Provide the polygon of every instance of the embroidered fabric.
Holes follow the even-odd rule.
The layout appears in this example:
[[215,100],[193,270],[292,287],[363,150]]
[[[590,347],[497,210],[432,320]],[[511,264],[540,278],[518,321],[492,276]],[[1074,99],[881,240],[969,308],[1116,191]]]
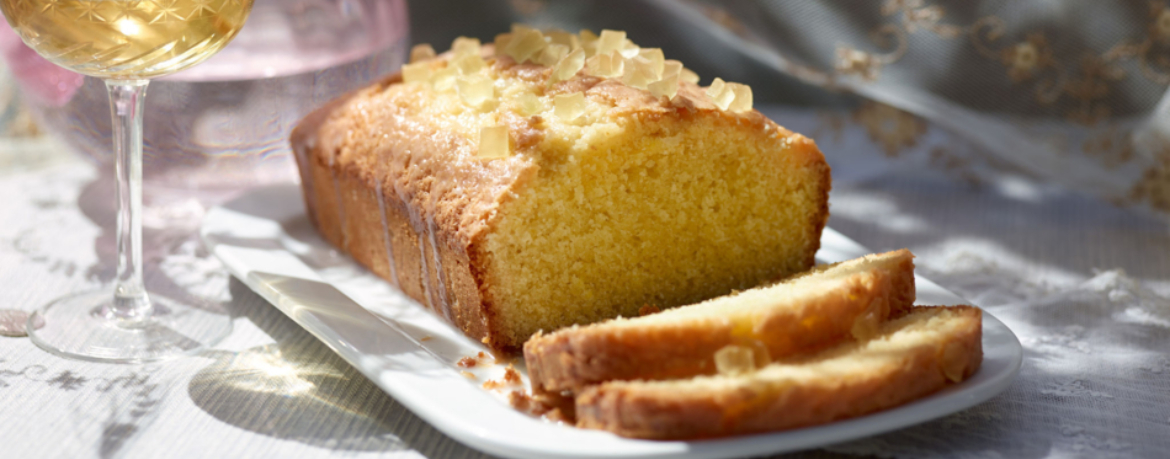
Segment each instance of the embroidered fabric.
[[821,87],[860,95],[872,104],[885,104],[928,120],[979,147],[959,158],[999,169],[1011,169],[1110,201],[1170,215],[1170,20],[1170,3],[1160,0],[1104,3],[1087,0],[1059,2],[1044,1],[886,0],[880,2],[700,1],[677,2],[653,0],[654,4],[711,37],[773,69]]

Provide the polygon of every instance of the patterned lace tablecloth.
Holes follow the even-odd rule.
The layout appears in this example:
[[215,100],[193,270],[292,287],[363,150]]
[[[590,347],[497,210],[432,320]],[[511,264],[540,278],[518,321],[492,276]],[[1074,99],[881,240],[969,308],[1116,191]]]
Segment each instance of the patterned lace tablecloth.
[[[1006,393],[967,411],[892,433],[804,454],[813,456],[974,457],[1161,457],[1170,447],[1170,233],[1165,221],[1119,209],[1093,199],[1005,175],[972,183],[961,170],[937,173],[912,172],[933,161],[938,147],[964,148],[962,142],[931,126],[915,127],[910,143],[899,139],[897,155],[882,154],[890,140],[865,129],[863,116],[772,110],[779,123],[816,137],[835,167],[831,226],[876,251],[909,246],[917,255],[920,272],[997,315],[1019,335],[1026,351],[1022,375]],[[193,197],[179,195],[145,214],[148,284],[169,294],[222,304],[235,318],[235,331],[225,342],[204,354],[167,363],[138,366],[95,364],[60,359],[39,350],[26,338],[0,338],[0,456],[68,458],[411,456],[479,458],[482,454],[458,444],[414,416],[282,314],[231,277],[193,236],[205,207]],[[43,142],[16,148],[6,140],[0,162],[0,309],[32,310],[63,293],[99,287],[112,277],[112,189],[110,172]]]

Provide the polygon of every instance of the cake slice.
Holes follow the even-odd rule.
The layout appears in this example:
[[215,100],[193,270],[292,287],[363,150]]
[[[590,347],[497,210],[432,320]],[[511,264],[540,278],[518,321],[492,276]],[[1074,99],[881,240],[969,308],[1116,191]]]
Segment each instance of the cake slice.
[[534,392],[545,394],[576,391],[583,387],[611,380],[657,380],[716,374],[716,352],[730,345],[740,345],[753,349],[753,358],[762,364],[799,353],[817,350],[853,336],[863,338],[873,333],[890,314],[899,314],[909,309],[915,300],[913,256],[909,250],[903,249],[822,267],[780,283],[638,318],[613,320],[588,326],[567,328],[547,335],[537,334],[524,345],[524,354]]
[[622,436],[651,439],[686,439],[727,436],[815,425],[857,416],[900,405],[966,379],[977,371],[982,361],[981,330],[981,310],[968,306],[950,307],[914,307],[908,314],[881,325],[878,336],[862,342],[851,341],[814,355],[770,365],[755,371],[749,364],[720,375],[669,381],[614,381],[585,389],[576,399],[576,411],[579,427],[607,430]]

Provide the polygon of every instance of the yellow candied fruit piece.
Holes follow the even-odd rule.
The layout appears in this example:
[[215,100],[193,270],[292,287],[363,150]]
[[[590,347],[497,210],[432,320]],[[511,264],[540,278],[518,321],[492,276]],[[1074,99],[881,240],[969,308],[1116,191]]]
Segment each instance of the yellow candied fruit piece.
[[511,150],[509,134],[507,127],[503,125],[481,127],[480,136],[479,148],[476,156],[481,159],[491,159],[506,158],[511,155]]
[[622,56],[626,58],[630,58],[638,55],[641,49],[638,45],[636,45],[631,39],[626,39],[618,51]]
[[884,307],[881,299],[875,299],[871,303],[854,321],[851,328],[851,334],[853,338],[860,341],[870,339],[878,334],[884,314]]
[[699,75],[691,70],[684,67],[680,73],[680,80],[694,84],[698,84],[700,80]]
[[506,55],[504,51],[509,43],[513,35],[512,33],[504,33],[496,35],[496,36],[493,42],[494,46],[494,52],[496,56]]
[[571,121],[575,120],[584,114],[586,103],[583,92],[577,92],[566,95],[559,95],[554,97],[554,112],[557,117],[565,121]]
[[504,53],[510,56],[518,63],[523,63],[540,55],[539,54],[547,44],[541,32],[537,30],[525,27],[518,32],[513,32],[513,36],[509,41]]
[[683,66],[681,62],[676,60],[664,60],[663,65],[662,78],[666,78],[674,74],[679,74],[681,79],[681,73],[683,69]]
[[582,49],[578,49],[571,52],[559,61],[554,68],[551,74],[549,82],[550,85],[560,81],[568,80],[574,77],[585,65],[585,54]]
[[479,55],[480,51],[481,43],[479,39],[460,36],[453,41],[451,49],[455,57],[461,57],[469,55]]
[[665,96],[668,100],[674,98],[678,90],[680,77],[678,71],[665,76],[660,80],[651,83],[646,86],[653,96],[658,97]]
[[455,83],[455,79],[459,76],[459,69],[452,65],[448,65],[447,67],[434,71],[430,78],[430,80],[435,90],[440,91],[447,91],[454,87]]
[[546,108],[542,99],[538,96],[532,93],[524,92],[514,97],[512,103],[518,113],[525,117],[529,117],[543,112]]
[[655,74],[653,68],[653,64],[649,61],[639,56],[635,56],[634,58],[626,59],[624,65],[625,68],[622,74],[622,82],[629,86],[641,89],[647,89],[649,84],[659,79]]
[[486,67],[486,63],[480,55],[478,53],[474,54],[467,54],[453,58],[452,64],[458,71],[459,73],[464,75],[476,73]]
[[751,111],[753,107],[753,96],[750,87],[746,85],[737,83],[728,83],[729,92],[734,93],[734,98],[728,108],[731,112],[740,113]]
[[410,53],[410,63],[415,63],[436,57],[436,53],[433,47],[429,44],[424,43],[413,46]]
[[639,50],[636,56],[643,58],[649,62],[654,73],[656,79],[664,77],[665,60],[663,51],[659,48],[644,48]]
[[580,40],[577,35],[572,34],[566,31],[558,29],[552,29],[544,34],[550,39],[552,44],[558,44],[568,46],[570,52],[581,48]]
[[965,356],[964,346],[958,342],[952,341],[946,343],[943,347],[940,357],[940,367],[945,377],[949,380],[956,383],[962,381],[966,372],[967,364]]
[[751,372],[757,370],[755,354],[751,348],[745,346],[735,345],[728,345],[717,351],[714,355],[714,359],[717,371],[720,375],[731,375]]
[[415,63],[407,64],[402,66],[402,75],[405,83],[427,83],[432,73],[429,60]]
[[624,61],[617,52],[610,54],[595,55],[587,60],[586,64],[589,74],[594,76],[606,78],[613,78],[620,77],[624,71]]
[[597,55],[597,46],[599,37],[591,31],[587,29],[581,29],[578,34],[580,43],[583,49],[585,50],[587,59]]
[[727,110],[731,103],[733,102],[735,95],[721,78],[717,77],[707,89],[707,95],[711,98],[713,103],[721,110]]
[[626,32],[622,31],[608,30],[602,30],[598,40],[596,54],[608,54],[616,51],[620,51],[625,43],[626,39]]
[[460,98],[468,105],[474,107],[479,107],[488,101],[494,99],[494,88],[492,80],[482,75],[464,75],[456,78],[456,85]]
[[536,61],[540,64],[546,66],[552,66],[556,64],[565,56],[569,53],[569,47],[565,45],[553,43],[549,43],[544,47]]

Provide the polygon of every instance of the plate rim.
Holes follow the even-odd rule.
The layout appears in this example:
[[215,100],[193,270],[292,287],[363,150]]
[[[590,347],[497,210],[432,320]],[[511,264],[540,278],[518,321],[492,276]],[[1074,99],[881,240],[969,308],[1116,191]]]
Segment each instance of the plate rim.
[[[409,373],[393,373],[407,381],[387,380],[385,369],[378,371],[362,360],[367,358],[347,343],[347,339],[312,315],[313,305],[302,304],[293,296],[264,282],[247,270],[248,262],[227,248],[236,247],[222,239],[223,235],[216,232],[216,225],[242,214],[233,209],[257,200],[280,199],[284,202],[265,203],[269,211],[283,212],[280,216],[307,219],[299,186],[282,184],[253,188],[208,211],[200,225],[200,236],[207,249],[219,259],[230,273],[356,368],[382,390],[431,426],[467,446],[487,453],[514,457],[575,458],[613,457],[648,458],[716,458],[795,451],[844,442],[901,429],[952,414],[984,402],[1005,391],[1019,374],[1023,358],[1023,350],[1018,338],[1003,322],[987,311],[983,311],[984,366],[970,379],[942,391],[900,406],[858,417],[805,428],[716,439],[684,441],[660,441],[628,439],[604,432],[560,426],[524,415],[502,403],[501,408],[528,420],[537,431],[557,427],[600,440],[599,435],[611,436],[628,449],[624,452],[611,450],[595,454],[582,454],[581,450],[561,450],[531,447],[531,443],[500,435],[459,415],[437,411],[434,403],[427,403],[428,397],[420,393]],[[322,282],[330,285],[385,326],[415,344],[441,366],[449,366],[450,373],[442,381],[467,383],[455,367],[444,361],[391,321],[305,265]],[[821,259],[837,262],[872,252],[826,225],[822,238],[822,250],[831,249]],[[285,242],[292,239],[280,222],[271,218],[255,217],[257,222],[274,222],[276,231],[267,234],[280,240],[279,248],[267,248],[268,252],[294,255]],[[916,287],[934,290],[961,300],[959,296],[916,274]],[[989,347],[1006,355],[997,357],[998,373],[979,375],[988,369],[987,351]],[[355,269],[391,288],[388,284],[343,254],[341,258]],[[338,252],[318,236],[309,242],[320,248]],[[990,329],[1000,341],[988,343]],[[466,385],[478,392],[488,392],[475,385]],[[514,417],[501,413],[506,418],[515,422]],[[428,314],[423,306],[414,304]]]

